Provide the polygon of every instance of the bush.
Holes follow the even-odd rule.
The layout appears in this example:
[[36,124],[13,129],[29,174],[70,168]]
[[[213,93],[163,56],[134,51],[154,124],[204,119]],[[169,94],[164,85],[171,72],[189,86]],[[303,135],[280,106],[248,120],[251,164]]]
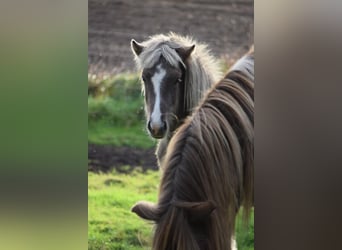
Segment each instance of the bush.
[[127,74],[120,74],[116,76],[110,77],[98,78],[92,75],[88,77],[88,95],[95,97],[104,97],[108,96],[115,99],[119,98],[120,99],[124,98],[129,100],[134,99],[141,97],[141,87],[139,78],[137,74],[131,74],[125,73]]

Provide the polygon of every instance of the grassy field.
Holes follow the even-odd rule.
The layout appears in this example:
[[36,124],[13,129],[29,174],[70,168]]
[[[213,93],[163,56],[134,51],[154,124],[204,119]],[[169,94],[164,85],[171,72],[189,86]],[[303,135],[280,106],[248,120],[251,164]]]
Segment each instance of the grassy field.
[[[160,172],[150,172],[143,174],[139,169],[128,175],[115,173],[107,174],[99,174],[89,173],[88,180],[88,249],[92,250],[99,249],[107,250],[111,249],[120,250],[134,250],[149,249],[152,232],[152,224],[141,219],[130,211],[131,206],[136,202],[140,200],[156,201]],[[242,224],[239,216],[237,223],[237,242],[240,250],[249,250],[254,249],[254,219],[252,215],[251,222],[246,229]]]
[[[96,174],[89,172],[88,177],[88,250],[128,250],[149,249],[152,232],[152,224],[141,219],[130,211],[131,205],[140,200],[156,201],[160,172],[148,172],[144,174],[138,169],[128,175],[114,172],[107,174]],[[143,100],[140,83],[137,75],[131,74],[123,74],[114,77],[99,79],[90,75],[88,83],[88,142],[96,144],[108,144],[118,146],[126,146],[142,148],[150,148],[156,146],[156,141],[150,139],[145,130],[145,120],[143,108]],[[253,214],[248,228],[243,227],[240,217],[237,221],[236,230],[237,243],[240,250],[249,250],[254,249],[254,217]]]
[[150,139],[146,131],[144,124],[127,127],[114,126],[110,123],[106,121],[101,121],[93,123],[88,123],[88,142],[96,144],[108,144],[116,146],[127,146],[141,148],[145,148],[145,149],[153,147],[156,145],[156,140]]
[[143,199],[152,201],[156,201],[156,193],[159,177],[159,172],[150,172],[146,174],[139,173],[138,170],[129,175],[119,174],[114,173],[110,174],[97,174],[89,173],[88,180],[88,249],[92,250],[99,249],[128,249],[126,250],[148,249],[152,228],[151,224],[144,221],[130,211],[131,206],[136,202]]
[[133,74],[123,74],[106,79],[89,78],[88,87],[90,94],[88,97],[88,142],[96,144],[108,144],[118,146],[128,146],[142,148],[150,148],[155,146],[156,142],[148,137],[145,127],[145,119],[143,107],[143,98],[141,94],[141,86],[137,75]]

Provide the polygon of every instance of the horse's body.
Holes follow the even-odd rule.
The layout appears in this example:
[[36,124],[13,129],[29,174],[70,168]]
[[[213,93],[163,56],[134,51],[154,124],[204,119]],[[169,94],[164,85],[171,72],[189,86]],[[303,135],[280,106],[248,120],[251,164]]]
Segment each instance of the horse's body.
[[249,215],[253,203],[254,151],[254,57],[252,51],[236,63],[228,73],[225,78],[213,86],[198,107],[179,129],[170,141],[162,168],[163,174],[160,185],[158,203],[139,202],[131,210],[143,218],[155,221],[156,225],[153,240],[153,250],[197,250],[206,249],[211,250],[232,249],[234,242],[235,218],[240,206],[244,207],[245,215]]
[[190,38],[177,35],[172,32],[167,35],[156,35],[151,37],[147,41],[140,43],[132,40],[131,45],[138,67],[141,72],[143,87],[143,92],[145,96],[145,108],[147,119],[147,128],[151,136],[160,140],[157,149],[156,153],[160,166],[160,163],[165,154],[167,146],[175,130],[182,124],[184,120],[193,110],[197,106],[207,89],[221,77],[219,71],[218,63],[213,59],[205,45],[196,42]]

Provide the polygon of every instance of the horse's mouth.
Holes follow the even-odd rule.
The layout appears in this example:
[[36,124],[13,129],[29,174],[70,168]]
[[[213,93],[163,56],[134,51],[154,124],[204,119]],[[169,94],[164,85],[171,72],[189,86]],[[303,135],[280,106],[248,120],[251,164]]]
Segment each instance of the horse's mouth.
[[151,134],[152,137],[156,139],[161,139],[166,135],[164,134]]

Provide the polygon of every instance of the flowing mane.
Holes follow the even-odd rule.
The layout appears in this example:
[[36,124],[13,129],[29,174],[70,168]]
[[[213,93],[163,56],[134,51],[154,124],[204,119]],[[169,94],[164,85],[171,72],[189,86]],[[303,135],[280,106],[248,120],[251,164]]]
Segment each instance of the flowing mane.
[[159,191],[158,204],[142,202],[135,205],[132,210],[143,218],[156,221],[156,225],[153,240],[153,249],[186,250],[195,250],[206,249],[210,250],[225,249],[231,249],[235,226],[235,218],[240,206],[244,207],[245,218],[247,218],[254,201],[253,191],[254,177],[254,93],[254,54],[249,54],[234,66],[224,79],[214,85],[194,112],[179,129],[170,141],[162,168],[163,172]]

